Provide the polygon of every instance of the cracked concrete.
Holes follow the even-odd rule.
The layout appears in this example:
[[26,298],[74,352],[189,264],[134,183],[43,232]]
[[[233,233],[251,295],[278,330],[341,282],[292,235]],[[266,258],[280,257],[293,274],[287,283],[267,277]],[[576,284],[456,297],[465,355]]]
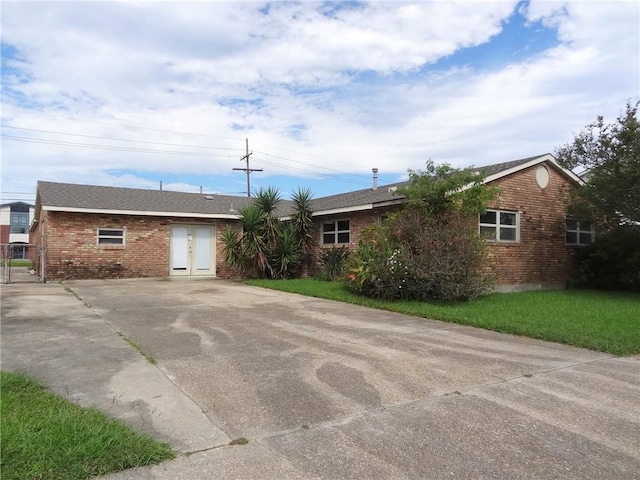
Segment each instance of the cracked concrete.
[[[619,358],[593,351],[220,281],[119,280],[66,282],[81,301],[58,285],[11,285],[2,289],[2,367],[31,373],[62,394],[97,407],[173,445],[185,455],[164,464],[113,474],[108,479],[287,478],[562,478],[640,479],[640,357]],[[158,361],[155,367],[114,333],[120,331]],[[248,445],[228,446],[231,439],[247,437]]]

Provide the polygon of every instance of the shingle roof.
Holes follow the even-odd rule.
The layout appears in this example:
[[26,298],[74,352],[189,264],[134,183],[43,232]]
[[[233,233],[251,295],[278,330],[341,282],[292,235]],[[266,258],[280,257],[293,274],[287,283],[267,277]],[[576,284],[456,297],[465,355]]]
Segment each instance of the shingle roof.
[[23,206],[34,207],[34,205],[26,202],[20,201],[13,201],[15,202],[10,202],[1,204],[0,207],[13,206],[19,205]]
[[533,160],[540,158],[545,155],[536,155],[538,156],[529,157],[512,161],[499,163],[477,168],[477,170],[483,173],[487,177],[491,176],[510,169],[527,163]]
[[[165,215],[187,216],[191,214],[213,218],[234,216],[242,208],[252,202],[251,198],[227,195],[201,194],[153,190],[70,184],[39,181],[38,186],[38,195],[37,204],[43,208],[55,210],[137,212],[147,213],[160,212]],[[408,185],[408,181],[381,186],[375,190],[371,188],[318,198],[312,201],[312,210],[318,214],[335,210],[371,208],[390,202],[401,202],[403,197],[395,194],[394,189]],[[476,168],[488,177],[494,177],[517,167],[525,168],[531,162],[548,160],[554,158],[546,154]],[[292,202],[284,200],[280,203],[279,216],[285,216],[292,212]]]
[[312,208],[314,212],[353,207],[363,205],[370,205],[392,201],[399,201],[403,198],[395,194],[392,189],[407,185],[409,182],[402,182],[383,186],[379,186],[375,191],[371,188],[340,194],[333,195],[316,199],[312,203]]
[[43,208],[56,209],[146,212],[159,212],[185,214],[216,215],[233,215],[244,206],[251,202],[251,198],[235,196],[187,193],[168,191],[70,184],[40,181],[38,185],[38,192],[40,203]]
[[[391,190],[409,185],[408,181],[388,185],[380,186],[375,190],[371,188],[340,194],[320,198],[313,201],[312,208],[316,212],[354,207],[368,205],[374,205],[387,202],[400,202],[404,198]],[[540,159],[546,155],[536,156],[475,168],[487,177],[492,176],[527,163],[537,159]]]

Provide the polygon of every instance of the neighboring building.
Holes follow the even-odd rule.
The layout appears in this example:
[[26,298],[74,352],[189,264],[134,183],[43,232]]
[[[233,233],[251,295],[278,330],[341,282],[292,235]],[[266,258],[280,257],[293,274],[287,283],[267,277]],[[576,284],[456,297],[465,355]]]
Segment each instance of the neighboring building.
[[[46,248],[46,279],[193,276],[201,275],[231,278],[237,273],[224,262],[220,233],[227,225],[237,225],[237,211],[250,202],[251,198],[222,195],[213,195],[39,182],[37,194],[35,220],[32,230],[34,242]],[[487,269],[495,273],[500,289],[520,289],[564,285],[571,274],[574,248],[571,244],[585,243],[594,233],[565,217],[568,190],[581,184],[580,179],[557,164],[549,154],[481,168],[488,184],[499,186],[501,192],[486,213],[479,218],[478,232],[489,239]],[[316,199],[312,202],[318,237],[317,259],[321,248],[344,245],[355,249],[361,229],[380,220],[387,213],[402,206],[403,199],[394,193],[401,183]],[[291,202],[283,202],[281,216],[291,212]]]
[[30,242],[29,227],[34,218],[34,205],[23,202],[15,202],[0,205],[0,243],[3,247],[8,246],[7,254],[12,258],[17,259],[23,259],[28,258],[29,253],[28,246]]

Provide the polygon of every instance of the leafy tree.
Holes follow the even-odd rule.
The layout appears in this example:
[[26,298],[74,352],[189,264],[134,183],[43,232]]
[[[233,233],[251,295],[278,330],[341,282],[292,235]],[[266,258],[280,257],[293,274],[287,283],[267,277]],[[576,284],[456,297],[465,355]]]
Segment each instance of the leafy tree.
[[606,125],[602,116],[598,116],[595,122],[588,124],[583,131],[577,134],[572,142],[564,145],[555,151],[559,163],[566,168],[571,169],[581,168],[586,170],[586,184],[573,192],[570,211],[578,216],[598,216],[603,215],[614,223],[620,224],[640,222],[640,122],[638,118],[638,107],[640,102],[633,105],[628,101],[624,114],[622,112],[614,123]]
[[480,170],[470,168],[461,170],[453,167],[448,164],[437,165],[429,159],[424,170],[409,170],[410,184],[399,190],[398,194],[404,196],[410,206],[424,208],[430,215],[437,215],[453,211],[458,211],[464,214],[476,215],[485,211],[488,203],[498,192],[497,187],[489,187],[484,184],[485,177]]
[[594,243],[579,249],[577,253],[578,266],[574,279],[574,283],[579,286],[609,290],[624,290],[640,292],[640,225],[620,225],[596,239]]

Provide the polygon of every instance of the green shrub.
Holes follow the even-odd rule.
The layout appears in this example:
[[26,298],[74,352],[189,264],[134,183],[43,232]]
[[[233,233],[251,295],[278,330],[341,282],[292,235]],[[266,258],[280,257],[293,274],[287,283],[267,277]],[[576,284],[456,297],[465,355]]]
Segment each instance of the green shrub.
[[320,255],[320,262],[321,268],[317,275],[318,280],[333,281],[340,279],[344,273],[345,262],[351,251],[346,246],[334,247],[323,250]]
[[374,298],[432,300],[451,302],[472,299],[487,291],[490,286],[490,278],[483,273],[484,241],[479,237],[469,216],[461,212],[453,211],[436,215],[422,208],[406,208],[397,215],[379,225],[368,228],[363,232],[357,248],[348,259],[346,283],[351,290]]
[[292,225],[289,222],[282,227],[280,234],[275,246],[269,254],[269,261],[273,271],[272,278],[280,279],[293,278],[296,274],[302,258],[302,253],[299,242]]
[[622,290],[640,292],[640,225],[622,225],[615,228],[596,239],[594,243],[579,250],[577,274],[575,281],[578,286],[610,290]]
[[294,213],[285,222],[279,217],[278,208],[282,199],[280,193],[276,188],[260,188],[252,202],[240,210],[238,217],[239,229],[235,229],[229,226],[222,231],[221,237],[225,262],[235,268],[242,275],[257,278],[291,278],[295,276],[303,263],[307,261],[309,251],[314,243],[312,213],[310,208],[311,192],[305,189],[301,189],[293,195]]

